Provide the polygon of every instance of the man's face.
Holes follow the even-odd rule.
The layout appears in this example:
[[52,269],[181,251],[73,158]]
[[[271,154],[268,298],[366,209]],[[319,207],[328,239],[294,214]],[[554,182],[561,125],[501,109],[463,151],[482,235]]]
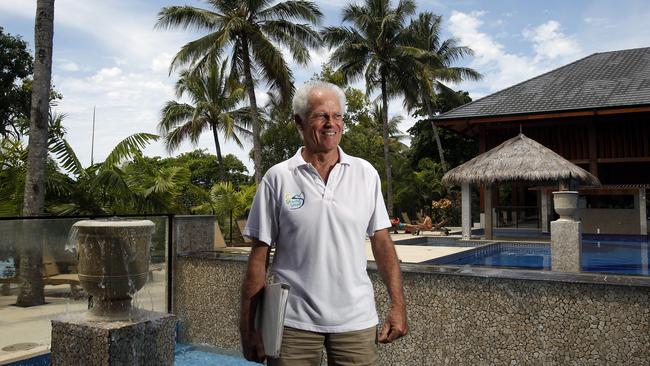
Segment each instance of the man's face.
[[320,89],[314,89],[309,96],[309,109],[306,116],[306,120],[302,121],[299,116],[296,116],[296,121],[303,134],[303,139],[305,146],[309,151],[314,153],[329,152],[336,149],[340,142],[343,131],[344,125],[342,113],[338,98],[333,91]]

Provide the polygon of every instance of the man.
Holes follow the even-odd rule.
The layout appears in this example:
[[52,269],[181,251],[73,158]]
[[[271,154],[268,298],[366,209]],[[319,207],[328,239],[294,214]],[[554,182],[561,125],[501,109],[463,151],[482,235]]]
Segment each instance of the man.
[[[400,269],[394,247],[387,230],[391,225],[382,197],[380,180],[376,171],[368,162],[345,154],[338,146],[344,129],[345,95],[341,89],[330,83],[314,82],[297,89],[293,102],[294,118],[304,144],[293,157],[269,169],[260,183],[244,232],[253,242],[242,292],[240,330],[244,355],[249,360],[261,362],[265,359],[262,343],[253,326],[254,301],[264,288],[270,245],[276,244],[272,273],[276,282],[287,282],[291,287],[286,313],[280,359],[269,359],[269,365],[320,365],[324,345],[331,365],[375,365],[377,361],[377,341],[387,343],[407,334],[408,330]],[[366,271],[365,235],[370,237],[377,268],[388,290],[392,306],[377,337],[377,317],[372,286]]]

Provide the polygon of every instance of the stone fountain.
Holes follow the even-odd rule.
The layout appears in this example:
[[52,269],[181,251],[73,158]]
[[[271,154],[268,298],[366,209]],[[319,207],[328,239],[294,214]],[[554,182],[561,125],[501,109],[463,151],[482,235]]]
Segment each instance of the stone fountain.
[[84,315],[66,315],[52,321],[52,365],[84,364],[89,365],[161,365],[172,364],[176,321],[173,315],[134,308],[132,302],[133,295],[146,284],[149,272],[149,249],[154,226],[153,222],[145,220],[109,221],[85,220],[76,223],[73,227],[78,256],[78,268],[80,284],[91,297],[91,305]]

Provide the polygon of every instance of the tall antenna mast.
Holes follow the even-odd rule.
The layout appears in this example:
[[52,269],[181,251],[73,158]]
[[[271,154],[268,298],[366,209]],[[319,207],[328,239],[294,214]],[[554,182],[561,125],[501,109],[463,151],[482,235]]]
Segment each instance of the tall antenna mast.
[[94,144],[95,126],[95,106],[93,106],[93,111],[92,130],[91,149],[91,165],[93,165],[94,161]]

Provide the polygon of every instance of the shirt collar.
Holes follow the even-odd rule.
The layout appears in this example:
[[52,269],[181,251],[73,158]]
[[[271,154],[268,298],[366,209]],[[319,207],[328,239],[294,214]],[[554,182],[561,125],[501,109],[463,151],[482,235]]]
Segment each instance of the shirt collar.
[[[305,161],[302,156],[301,152],[304,147],[300,147],[292,158],[289,159],[289,168],[292,169],[306,165],[310,164]],[[339,155],[339,161],[338,163],[346,165],[351,165],[351,157],[344,152],[340,146],[337,146],[338,151]]]

